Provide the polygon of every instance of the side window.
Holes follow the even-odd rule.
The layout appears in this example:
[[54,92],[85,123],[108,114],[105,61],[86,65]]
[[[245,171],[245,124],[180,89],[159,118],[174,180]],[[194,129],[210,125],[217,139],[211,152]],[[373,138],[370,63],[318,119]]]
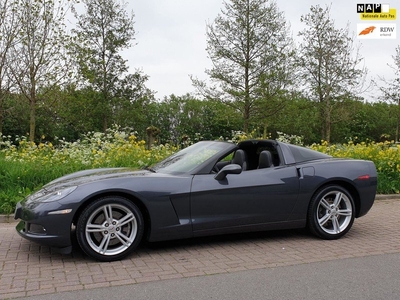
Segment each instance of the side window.
[[222,169],[225,166],[232,163],[230,162],[232,161],[234,152],[233,152],[224,157],[219,161],[216,164],[213,169],[214,174],[215,173]]

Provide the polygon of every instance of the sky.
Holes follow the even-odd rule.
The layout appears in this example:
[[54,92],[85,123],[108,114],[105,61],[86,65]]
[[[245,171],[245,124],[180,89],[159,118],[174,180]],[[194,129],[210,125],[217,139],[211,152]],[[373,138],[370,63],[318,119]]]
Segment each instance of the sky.
[[[130,0],[127,9],[135,14],[134,21],[134,27],[136,32],[134,45],[123,53],[132,72],[137,69],[150,76],[146,86],[156,92],[156,98],[161,99],[172,94],[179,96],[188,93],[194,93],[195,89],[192,85],[190,75],[202,79],[208,79],[205,70],[211,68],[211,62],[206,51],[206,25],[212,23],[223,7],[223,0]],[[286,0],[276,0],[279,10],[284,12],[285,18],[289,22],[294,40],[298,39],[296,34],[305,26],[300,21],[300,16],[309,13],[311,5],[319,5],[323,7],[331,4],[331,18],[335,21],[335,28],[343,28],[349,23],[350,33],[354,34],[356,45],[360,45],[360,53],[369,72],[369,79],[378,77],[393,78],[394,74],[388,64],[392,65],[396,47],[400,44],[400,34],[397,32],[397,39],[357,39],[358,32],[364,25],[369,26],[371,22],[383,24],[395,23],[400,28],[397,21],[370,21],[360,20],[360,16],[357,12],[357,4],[364,3],[360,0],[306,0],[302,1]],[[382,3],[388,4],[400,14],[400,0],[386,0]],[[373,101],[371,92],[362,96],[368,101]],[[375,3],[368,0],[366,3]]]

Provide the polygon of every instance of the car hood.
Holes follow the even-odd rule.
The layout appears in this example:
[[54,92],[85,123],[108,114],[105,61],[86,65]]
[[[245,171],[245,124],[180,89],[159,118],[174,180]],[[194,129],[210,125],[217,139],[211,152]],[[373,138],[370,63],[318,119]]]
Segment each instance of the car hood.
[[78,186],[83,184],[106,179],[126,177],[147,176],[154,173],[147,170],[138,170],[127,168],[102,168],[100,169],[95,169],[80,171],[70,174],[66,175],[54,180],[47,184],[42,188],[47,189],[51,189],[56,186]]

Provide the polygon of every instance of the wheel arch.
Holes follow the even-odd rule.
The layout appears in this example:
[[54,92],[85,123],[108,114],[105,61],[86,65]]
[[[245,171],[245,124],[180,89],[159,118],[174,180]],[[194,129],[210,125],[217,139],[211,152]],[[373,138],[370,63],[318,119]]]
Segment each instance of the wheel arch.
[[311,199],[322,189],[328,186],[333,185],[337,185],[345,189],[349,192],[353,199],[355,207],[355,215],[356,219],[359,215],[360,211],[360,195],[356,187],[351,182],[341,179],[336,179],[331,181],[325,182],[322,185],[318,187],[312,195]]
[[109,196],[117,196],[126,198],[137,206],[142,214],[144,223],[144,230],[143,237],[147,240],[150,231],[151,225],[151,221],[149,212],[147,208],[142,199],[134,195],[130,192],[121,190],[111,190],[105,191],[90,196],[86,198],[76,211],[73,218],[73,226],[77,224],[79,216],[80,216],[87,206],[99,199]]

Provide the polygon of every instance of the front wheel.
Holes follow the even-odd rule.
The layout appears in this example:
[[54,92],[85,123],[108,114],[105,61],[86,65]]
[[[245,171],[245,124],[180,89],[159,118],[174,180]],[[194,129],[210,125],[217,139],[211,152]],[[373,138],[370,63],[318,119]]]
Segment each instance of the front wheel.
[[88,255],[100,261],[113,261],[122,259],[134,251],[140,242],[144,229],[142,214],[137,206],[127,199],[119,196],[107,196],[92,203],[82,212],[78,220],[76,230],[76,234],[78,242],[82,250]]
[[308,212],[308,227],[311,232],[321,238],[326,239],[338,239],[347,233],[350,229],[354,221],[355,209],[354,200],[348,191],[340,186],[335,185],[331,185],[323,188],[318,191],[311,200]]

